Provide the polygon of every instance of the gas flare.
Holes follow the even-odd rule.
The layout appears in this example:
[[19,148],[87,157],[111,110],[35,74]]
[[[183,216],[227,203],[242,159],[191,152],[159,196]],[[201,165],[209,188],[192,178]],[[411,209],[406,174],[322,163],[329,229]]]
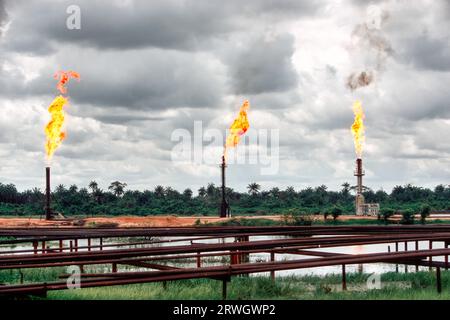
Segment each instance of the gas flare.
[[65,115],[63,109],[64,105],[68,102],[67,98],[60,95],[54,99],[50,106],[48,110],[51,115],[51,119],[49,123],[45,126],[45,132],[47,137],[47,141],[45,146],[48,160],[52,160],[51,159],[55,151],[61,144],[65,137],[65,133],[62,129],[65,119]]
[[354,122],[352,126],[351,127],[351,131],[353,135],[354,139],[355,150],[358,158],[362,158],[363,146],[363,145],[365,138],[364,134],[365,130],[364,123],[363,121],[365,116],[363,111],[361,102],[358,100],[354,102],[353,106],[354,118]]
[[58,71],[54,76],[54,78],[58,80],[57,88],[62,94],[66,94],[67,93],[67,89],[65,86],[68,81],[72,78],[79,80],[80,80],[80,74],[74,71]]
[[[58,95],[53,101],[50,105],[48,109],[51,116],[51,119],[45,128],[45,132],[47,139],[45,146],[46,151],[47,159],[49,163],[56,149],[59,147],[66,136],[65,132],[63,130],[64,122],[65,118],[64,107],[68,102],[68,98],[62,95]],[[62,94],[66,94],[67,92],[65,85],[71,78],[80,79],[79,73],[72,71],[59,71],[54,76],[58,81],[57,88]]]
[[238,115],[230,127],[230,132],[226,140],[224,148],[224,155],[226,155],[227,148],[233,147],[237,146],[240,140],[241,136],[245,134],[249,127],[249,122],[247,116],[247,112],[250,106],[248,100],[246,100],[241,107]]

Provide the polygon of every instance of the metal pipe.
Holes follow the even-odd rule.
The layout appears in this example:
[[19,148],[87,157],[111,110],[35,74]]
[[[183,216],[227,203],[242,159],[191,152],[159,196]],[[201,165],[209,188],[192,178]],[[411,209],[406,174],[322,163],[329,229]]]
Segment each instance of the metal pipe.
[[51,205],[51,196],[50,177],[50,167],[46,167],[46,203],[45,208],[46,216],[46,220],[50,220],[52,218]]
[[220,235],[224,236],[228,235],[236,236],[238,232],[241,235],[247,234],[252,235],[273,235],[277,234],[288,235],[302,235],[306,236],[315,235],[331,235],[350,234],[359,235],[382,234],[396,234],[400,236],[407,234],[450,232],[450,226],[362,226],[314,226],[302,227],[296,226],[256,227],[231,226],[227,227],[180,227],[164,228],[160,227],[150,228],[86,228],[82,227],[60,228],[53,228],[41,227],[32,229],[28,228],[0,228],[0,236],[5,237],[18,237],[19,239],[0,241],[0,244],[8,244],[46,240],[50,241],[63,239],[67,240],[76,238],[97,237],[115,237],[138,237],[142,236],[155,237],[173,236],[202,235]]
[[[406,240],[404,243],[404,251],[407,252],[408,250],[408,243]],[[405,264],[405,273],[408,273],[408,266],[409,265]]]
[[[429,271],[431,271],[432,265],[432,256],[430,256],[429,259]],[[433,245],[432,242],[432,240],[429,240],[429,250],[431,250]]]
[[346,268],[345,264],[342,264],[342,290],[345,291],[347,290],[346,277]]
[[[270,254],[270,261],[273,262],[275,261],[275,254],[276,253],[272,252]],[[272,270],[270,273],[271,278],[274,283],[275,280],[275,271]]]
[[[384,262],[416,258],[422,259],[430,255],[437,256],[449,254],[449,249],[436,249],[431,253],[427,250],[416,252],[402,252],[390,254],[364,254],[359,257],[347,256],[325,259],[313,259],[289,261],[278,261],[274,263],[262,263],[230,266],[210,267],[198,269],[192,268],[177,270],[171,270],[151,272],[123,273],[117,273],[117,279],[110,279],[108,274],[97,274],[95,279],[87,279],[81,282],[82,287],[106,286],[126,284],[142,283],[160,281],[188,279],[197,278],[224,277],[241,274],[267,272],[273,270],[285,270],[301,268],[308,268],[329,265],[338,265],[353,264],[358,261],[369,263]],[[33,293],[51,290],[64,290],[68,288],[65,280],[60,282],[21,285],[9,285],[0,287],[0,294],[23,293]]]
[[[395,242],[395,252],[397,253],[399,251],[398,248],[398,242]],[[398,264],[396,264],[396,273],[400,272],[399,271],[398,268]]]
[[[448,255],[445,255],[445,270],[448,270]],[[449,246],[448,242],[446,240],[445,242],[445,248],[448,248]]]
[[[419,249],[419,243],[416,239],[415,244],[415,250],[418,251]],[[415,271],[417,272],[419,271],[419,267],[417,263],[415,266]]]
[[222,281],[222,300],[226,300],[227,298],[227,279],[224,278]]
[[441,277],[441,272],[440,267],[436,267],[436,278],[437,292],[440,294],[442,290]]
[[201,254],[200,256],[201,252],[199,250],[197,253],[197,258],[196,256],[197,262],[197,267],[200,268],[201,266]]
[[222,162],[220,166],[221,168],[221,196],[220,217],[223,217],[221,218],[227,217],[230,215],[230,211],[229,206],[226,200],[226,195],[225,174],[225,170],[226,166],[225,157],[223,154],[222,158]]

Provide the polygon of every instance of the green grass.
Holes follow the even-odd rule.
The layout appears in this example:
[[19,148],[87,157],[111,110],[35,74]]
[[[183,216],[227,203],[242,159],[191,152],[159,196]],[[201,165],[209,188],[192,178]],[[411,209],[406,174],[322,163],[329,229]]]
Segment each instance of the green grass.
[[[384,299],[393,300],[450,299],[450,271],[442,270],[442,294],[436,292],[435,272],[401,273],[386,273],[381,276],[382,289],[376,290],[367,290],[366,284],[369,274],[352,273],[347,275],[347,291],[341,291],[341,275],[313,276],[303,276],[277,277],[274,284],[268,277],[233,277],[228,286],[228,299],[239,300],[264,299],[293,299],[312,300],[335,299],[339,300],[348,299],[355,300],[365,299],[373,300]],[[186,300],[194,300],[199,299],[214,300],[221,299],[222,285],[221,281],[206,279],[187,280],[170,282],[164,287],[162,283],[154,283],[82,289],[78,290],[49,291],[47,299],[64,300],[127,299],[136,300],[140,299],[171,300],[177,299]],[[24,283],[39,282],[49,282],[57,280],[59,275],[65,272],[65,268],[55,268],[51,269],[22,269]],[[0,282],[7,283],[20,283],[20,270],[15,270],[0,271]],[[36,300],[41,298],[31,297]]]
[[[440,295],[436,291],[434,273],[421,272],[414,274],[401,274],[389,273],[382,275],[381,282],[387,285],[379,290],[350,291],[353,285],[364,289],[368,274],[349,274],[347,281],[348,291],[344,292],[339,290],[341,286],[341,276],[333,275],[323,277],[311,276],[278,278],[274,284],[268,277],[234,277],[228,287],[228,299],[237,300],[266,299],[274,300],[279,299],[312,299],[316,300],[331,299],[349,299],[353,300],[368,299],[372,300],[383,299],[407,300],[426,299],[450,299],[450,273],[443,272],[442,279],[443,291]],[[206,279],[196,279],[176,282],[169,282],[165,289],[161,283],[155,283],[103,288],[91,288],[78,290],[51,292],[47,298],[51,299],[160,299],[169,300],[180,299],[184,300],[197,299],[221,299],[222,282]],[[398,282],[410,284],[410,288],[396,286]]]
[[278,221],[270,219],[260,218],[250,219],[239,217],[240,218],[236,217],[229,220],[211,223],[203,223],[198,225],[203,226],[268,226],[283,225],[282,221]]
[[345,221],[337,219],[338,220],[334,221],[331,219],[327,219],[326,221],[320,220],[313,223],[315,225],[383,225],[387,224],[382,221],[378,220],[370,219],[347,220]]

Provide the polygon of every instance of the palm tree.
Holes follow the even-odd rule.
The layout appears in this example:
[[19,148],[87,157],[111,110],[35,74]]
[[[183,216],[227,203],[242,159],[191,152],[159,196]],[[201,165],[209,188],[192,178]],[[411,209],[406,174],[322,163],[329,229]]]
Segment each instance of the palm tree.
[[66,191],[66,187],[62,184],[61,184],[57,185],[57,186],[55,190],[55,193],[57,193],[61,194],[65,192]]
[[261,188],[262,187],[258,184],[256,183],[252,183],[247,186],[247,187],[249,194],[253,195],[253,196],[259,193],[259,192]]
[[193,191],[189,188],[188,188],[183,191],[183,195],[185,199],[191,199],[193,194]]
[[341,186],[343,187],[341,191],[342,197],[343,195],[344,200],[348,199],[348,198],[350,195],[351,186],[348,182],[344,182]]
[[124,190],[127,185],[126,183],[122,183],[118,181],[113,181],[108,188],[110,190],[118,197],[122,196],[124,194]]
[[98,183],[94,180],[90,182],[88,186],[91,191],[91,197],[98,203],[100,203],[100,200],[103,194],[103,191],[98,187]]
[[164,191],[165,191],[163,186],[159,185],[157,186],[156,186],[154,190],[155,196],[160,197],[164,197]]
[[206,192],[208,196],[209,197],[213,197],[216,193],[216,188],[214,184],[215,183],[210,183],[207,185]]
[[97,182],[93,180],[93,181],[90,182],[88,186],[92,193],[95,193],[96,190],[98,190],[98,184]]
[[274,198],[278,198],[280,194],[280,189],[277,187],[272,188],[269,192],[270,196]]
[[207,193],[205,187],[202,187],[198,189],[198,196],[202,198],[205,197],[206,193]]
[[347,182],[344,182],[341,186],[344,188],[340,191],[344,194],[349,194],[350,189],[351,185]]
[[292,199],[295,195],[296,194],[295,190],[293,186],[288,186],[285,191],[286,195],[287,195],[288,199]]
[[164,189],[164,193],[166,197],[174,199],[178,198],[180,194],[179,192],[171,187],[167,187]]

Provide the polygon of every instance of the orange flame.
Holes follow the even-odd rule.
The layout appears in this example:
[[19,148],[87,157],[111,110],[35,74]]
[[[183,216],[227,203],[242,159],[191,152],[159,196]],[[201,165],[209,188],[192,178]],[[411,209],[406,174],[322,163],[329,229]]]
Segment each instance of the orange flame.
[[224,156],[226,153],[226,148],[233,147],[237,146],[240,140],[241,136],[245,134],[249,127],[249,122],[247,116],[247,112],[249,108],[249,102],[250,101],[246,100],[241,107],[238,115],[230,127],[230,132],[226,140],[224,148]]
[[60,95],[54,99],[50,106],[48,110],[51,115],[51,119],[49,123],[45,126],[45,132],[47,137],[47,141],[45,146],[48,160],[52,160],[51,159],[55,151],[61,144],[65,137],[65,132],[61,131],[63,126],[65,117],[63,109],[64,105],[68,102],[68,99]]
[[79,80],[80,80],[80,76],[77,72],[73,71],[58,71],[54,76],[54,78],[58,80],[57,88],[62,94],[66,94],[67,92],[67,88],[66,90],[65,84],[72,78]]
[[[49,107],[48,110],[51,116],[51,119],[45,128],[45,132],[47,139],[45,146],[48,161],[50,161],[56,149],[59,147],[66,136],[65,132],[63,131],[63,127],[65,118],[65,114],[63,108],[68,102],[68,98],[61,95],[58,95],[53,101]],[[57,89],[63,94],[67,94],[67,90],[65,84],[72,78],[79,80],[80,78],[79,74],[73,71],[63,72],[65,71],[59,71],[54,75],[55,79],[58,79]]]
[[364,122],[363,121],[365,117],[363,111],[361,102],[358,100],[354,102],[353,106],[354,118],[354,122],[352,126],[351,127],[351,131],[353,135],[354,139],[355,150],[358,158],[362,157],[363,148],[363,144],[365,140],[364,132],[365,132]]

